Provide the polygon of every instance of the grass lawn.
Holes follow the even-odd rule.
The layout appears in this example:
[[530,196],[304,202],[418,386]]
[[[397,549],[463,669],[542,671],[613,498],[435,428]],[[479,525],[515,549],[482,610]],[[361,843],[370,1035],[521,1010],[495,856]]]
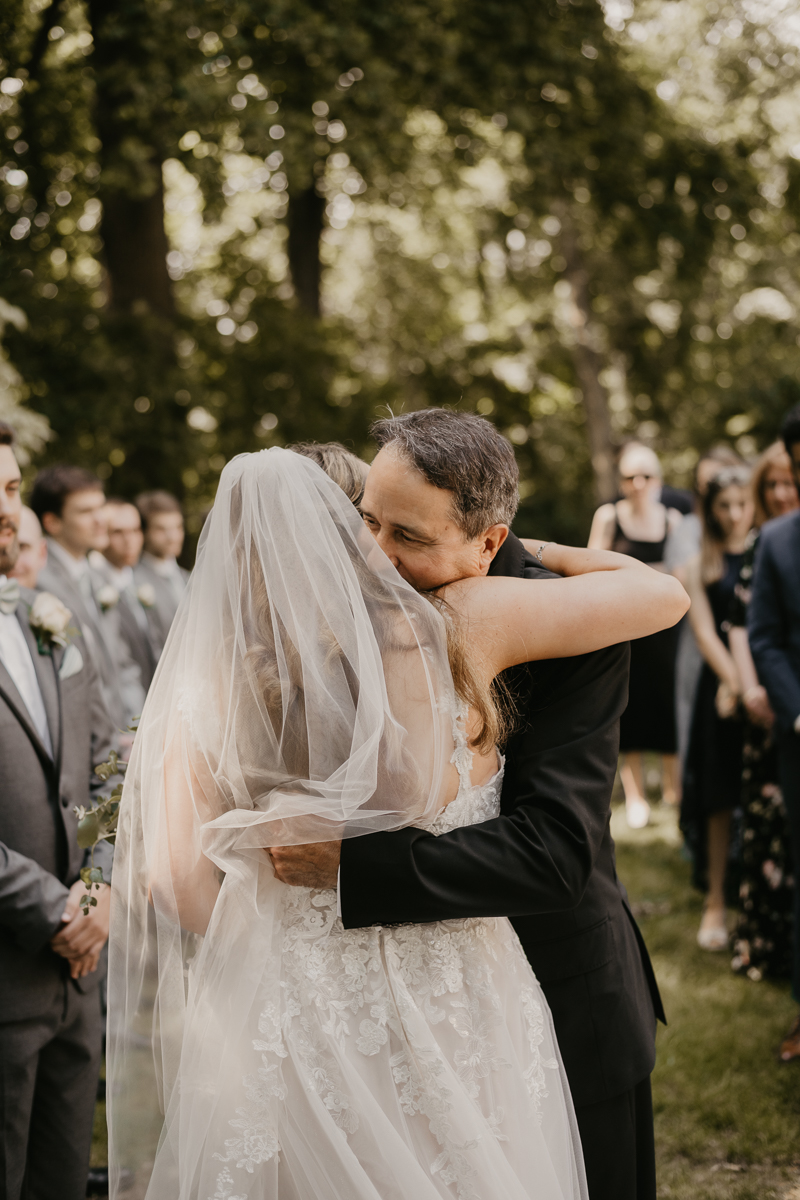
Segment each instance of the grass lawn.
[[[670,1025],[658,1029],[658,1061],[653,1078],[660,1200],[800,1200],[800,1062],[781,1066],[775,1059],[776,1049],[796,1010],[786,983],[754,982],[731,973],[728,954],[710,954],[697,949],[695,938],[702,900],[689,883],[689,866],[682,858],[674,813],[661,805],[654,807],[652,824],[643,831],[629,831],[621,806],[616,808],[611,823],[618,845],[618,873],[626,885],[652,956]],[[98,1103],[92,1161],[95,1166],[106,1163],[105,1105]]]
[[654,808],[652,825],[641,831],[628,830],[622,807],[616,808],[611,822],[618,849],[618,874],[627,887],[652,957],[670,1024],[659,1027],[657,1063],[653,1079],[660,1198],[695,1200],[800,1200],[800,1062],[779,1065],[774,1054],[796,1011],[786,983],[754,982],[730,972],[730,955],[702,952],[694,939],[700,918],[701,898],[689,885],[690,865],[682,859],[674,812],[661,805]]

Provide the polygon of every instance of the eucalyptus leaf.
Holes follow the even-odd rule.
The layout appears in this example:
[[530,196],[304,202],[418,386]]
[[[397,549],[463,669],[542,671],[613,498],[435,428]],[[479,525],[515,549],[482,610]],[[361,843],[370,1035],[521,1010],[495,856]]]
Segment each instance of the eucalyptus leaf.
[[101,832],[101,826],[99,818],[96,811],[89,811],[78,824],[77,837],[78,844],[81,849],[92,849],[97,843],[100,838]]

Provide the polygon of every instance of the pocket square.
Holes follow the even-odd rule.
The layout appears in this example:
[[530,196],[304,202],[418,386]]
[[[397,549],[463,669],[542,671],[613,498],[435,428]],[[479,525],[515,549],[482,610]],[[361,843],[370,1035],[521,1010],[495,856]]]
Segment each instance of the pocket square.
[[83,670],[84,662],[80,651],[76,645],[70,643],[66,648],[58,673],[61,681],[68,679]]

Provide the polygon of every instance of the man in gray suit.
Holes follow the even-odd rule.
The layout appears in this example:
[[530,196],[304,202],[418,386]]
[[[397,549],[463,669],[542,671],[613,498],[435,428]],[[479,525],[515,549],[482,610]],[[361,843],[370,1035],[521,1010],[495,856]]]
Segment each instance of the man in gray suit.
[[107,523],[102,485],[92,473],[76,467],[59,465],[44,469],[36,477],[30,499],[30,506],[38,517],[47,535],[48,561],[39,578],[40,587],[58,596],[80,621],[87,651],[98,675],[109,713],[117,729],[125,729],[142,711],[144,696],[140,673],[123,638],[120,626],[119,595],[90,564],[88,556],[91,551],[104,549],[107,543]]
[[[74,805],[87,804],[93,784],[101,787],[92,766],[107,757],[113,735],[90,659],[79,635],[65,648],[53,640],[69,618],[55,599],[26,589],[7,576],[17,557],[20,512],[19,471],[12,449],[13,431],[0,421],[0,1063],[0,1195],[7,1200],[81,1200],[85,1193],[102,1036],[99,985],[104,971],[102,952],[108,933],[110,888],[102,886],[89,916],[83,916],[78,903],[86,891],[78,876],[88,857],[77,845]],[[111,849],[105,844],[95,853],[95,862],[110,877]]]
[[190,574],[176,562],[183,548],[184,534],[184,522],[181,508],[177,498],[164,491],[154,491],[140,494],[136,499],[144,533],[144,552],[134,574],[140,595],[146,594],[152,602],[147,610],[151,628],[151,634],[159,656],[163,647]]
[[[135,504],[113,497],[107,500],[106,506],[108,543],[102,554],[91,555],[90,560],[109,585],[116,589],[120,598],[118,607],[121,633],[138,668],[145,691],[149,688],[155,669],[157,657],[147,616],[148,604],[143,602],[134,577],[134,568],[139,561],[143,545],[143,535],[140,516]],[[145,589],[144,596],[145,602],[151,598]]]

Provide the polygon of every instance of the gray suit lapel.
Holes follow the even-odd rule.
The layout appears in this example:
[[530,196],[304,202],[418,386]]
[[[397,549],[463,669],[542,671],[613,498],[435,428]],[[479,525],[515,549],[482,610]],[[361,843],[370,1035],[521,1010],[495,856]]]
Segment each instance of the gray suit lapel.
[[[50,754],[42,742],[34,726],[26,705],[4,665],[0,660],[0,693],[28,736],[39,756],[45,763],[52,767],[53,763]],[[23,633],[27,624],[27,609],[22,603],[16,610],[17,619],[23,627]],[[34,649],[34,667],[39,652]],[[50,714],[48,709],[48,724],[50,721]],[[51,726],[51,739],[54,733]],[[53,746],[57,745],[54,739]],[[37,679],[39,674],[37,669]]]
[[[51,554],[46,568],[43,574],[46,581],[46,574],[51,573],[57,577],[57,594],[71,610],[82,625],[89,625],[93,630],[97,629],[97,614],[91,610],[73,579],[55,556]],[[47,591],[46,582],[39,582],[41,590]]]
[[20,605],[16,614],[30,651],[44,704],[55,760],[59,762],[61,743],[60,699],[57,673],[63,653],[62,647],[53,647],[51,654],[44,655],[39,653],[37,641],[29,623],[27,612]]

